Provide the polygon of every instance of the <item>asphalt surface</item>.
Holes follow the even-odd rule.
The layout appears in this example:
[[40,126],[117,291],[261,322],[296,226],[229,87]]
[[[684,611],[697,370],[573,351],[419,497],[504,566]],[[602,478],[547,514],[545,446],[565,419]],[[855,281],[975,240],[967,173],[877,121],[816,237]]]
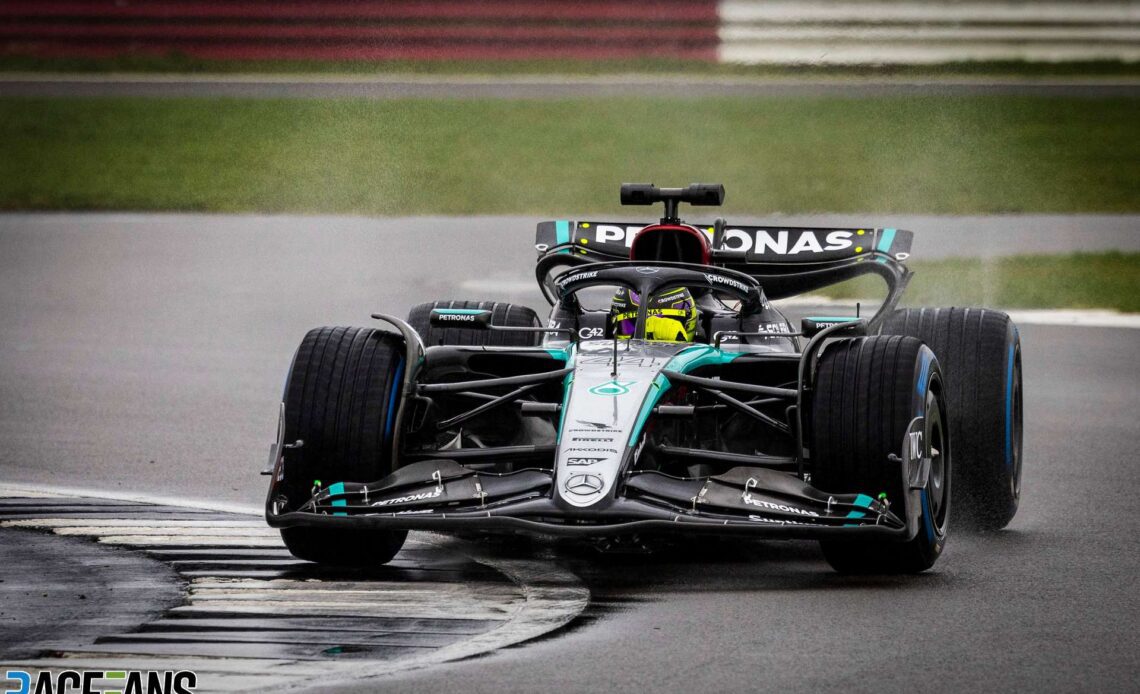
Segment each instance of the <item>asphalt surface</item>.
[[120,552],[76,538],[60,537],[46,543],[41,533],[4,528],[0,533],[0,566],[4,567],[0,595],[0,665],[79,642],[89,642],[111,631],[132,629],[138,624],[154,618],[181,600],[174,572],[160,562],[138,554]]
[[0,74],[0,96],[37,97],[142,97],[153,98],[200,97],[332,99],[345,98],[390,99],[417,98],[479,99],[484,98],[536,99],[639,96],[701,99],[713,97],[798,97],[833,96],[843,97],[1008,95],[1098,98],[1140,95],[1140,80],[1131,77],[1074,79],[981,77],[977,78],[899,78],[887,79],[767,78],[669,75],[527,76],[292,75],[79,74]]
[[[1132,365],[1140,347],[1140,330],[1022,326],[1026,379],[1026,469],[1022,510],[1007,531],[986,536],[952,535],[945,555],[930,574],[899,579],[842,578],[829,571],[814,543],[705,543],[651,556],[597,556],[583,550],[537,546],[532,556],[568,568],[587,582],[594,597],[589,615],[566,633],[470,661],[385,678],[386,691],[876,691],[920,687],[923,690],[1124,691],[1136,685],[1140,607],[1134,589],[1139,375]],[[365,323],[373,311],[402,314],[413,302],[458,297],[515,300],[540,306],[535,290],[524,286],[533,258],[530,220],[211,217],[193,215],[0,215],[0,479],[185,496],[258,505],[265,489],[257,474],[274,431],[277,402],[291,353],[309,326]],[[1126,217],[1025,224],[1019,250],[1036,244],[1101,243],[1100,236],[1076,230],[1107,220],[1121,229],[1120,244],[1134,244]],[[989,220],[995,230],[1018,226],[1018,218]]]

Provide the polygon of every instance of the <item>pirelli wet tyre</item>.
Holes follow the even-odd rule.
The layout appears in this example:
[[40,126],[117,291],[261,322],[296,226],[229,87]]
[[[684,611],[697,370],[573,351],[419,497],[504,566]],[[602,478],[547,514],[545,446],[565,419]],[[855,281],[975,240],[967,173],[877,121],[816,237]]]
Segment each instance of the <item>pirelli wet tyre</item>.
[[955,521],[979,530],[996,530],[1005,527],[1016,514],[1020,498],[1022,467],[1022,386],[1021,349],[1017,328],[1004,312],[976,308],[920,308],[895,311],[884,324],[883,333],[918,337],[933,349],[943,369],[948,406],[953,414],[949,425],[957,456],[953,481],[955,492]]
[[[308,501],[318,480],[327,485],[342,481],[371,482],[392,473],[391,440],[395,413],[405,366],[404,346],[400,337],[371,328],[325,327],[309,331],[295,354],[285,390],[285,441],[302,441],[304,445],[285,456],[283,488],[291,510]],[[294,527],[281,529],[284,542],[294,557],[319,563],[343,565],[379,565],[387,562],[399,551],[406,537],[405,531]]]
[[889,457],[902,456],[912,422],[921,417],[921,454],[932,459],[926,486],[920,491],[921,515],[918,532],[911,541],[823,540],[821,544],[825,558],[838,572],[874,574],[916,573],[932,567],[943,549],[949,515],[952,462],[946,403],[941,370],[933,352],[916,338],[900,336],[880,336],[837,341],[827,346],[819,359],[812,398],[810,450],[814,485],[827,492],[885,495],[897,514],[904,518],[905,494],[900,463]]
[[432,309],[467,309],[490,310],[492,314],[492,325],[510,327],[541,327],[542,323],[536,313],[528,307],[493,301],[436,301],[417,305],[409,311],[408,322],[420,335],[426,346],[445,345],[475,345],[523,347],[540,345],[542,335],[538,333],[501,331],[455,327],[439,328],[430,326],[429,317]]

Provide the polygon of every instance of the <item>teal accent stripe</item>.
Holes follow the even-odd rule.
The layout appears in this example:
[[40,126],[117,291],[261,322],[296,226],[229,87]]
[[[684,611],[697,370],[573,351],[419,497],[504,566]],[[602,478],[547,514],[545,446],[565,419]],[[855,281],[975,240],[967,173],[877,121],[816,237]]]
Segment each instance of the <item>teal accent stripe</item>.
[[556,244],[559,245],[571,242],[570,241],[570,236],[569,221],[565,220],[555,220]]
[[455,315],[476,315],[490,313],[490,310],[470,309],[453,309],[435,308],[434,311],[440,314]]
[[640,434],[652,411],[663,394],[671,385],[669,381],[664,375],[658,374],[651,386],[652,389],[648,395],[635,423],[629,441],[628,446],[633,447],[637,444],[640,438]]
[[[863,494],[859,494],[855,499],[854,504],[865,508],[869,508],[873,500],[870,496]],[[854,519],[865,517],[866,513],[859,511],[855,511],[853,510],[848,513],[846,517]]]
[[[345,491],[343,483],[339,482],[329,486],[327,490],[330,495],[339,495],[344,494]],[[331,506],[346,506],[347,502],[343,499],[336,499],[331,502]],[[343,516],[349,515],[346,512],[338,511],[332,515]]]
[[884,253],[888,253],[892,244],[897,230],[893,228],[885,228],[883,230],[877,246],[877,250]]
[[[574,373],[572,370],[563,378],[563,395],[559,417],[558,427],[556,435],[556,443],[560,443],[569,402]],[[573,367],[576,355],[576,346],[572,343],[565,351],[566,357],[565,361],[567,367]]]
[[560,443],[565,421],[566,412],[568,408],[570,394],[573,381],[573,374],[571,371],[564,379],[563,387],[564,391],[560,412],[558,428],[556,438],[556,443]]
[[808,316],[806,319],[819,322],[851,322],[859,320],[861,319],[857,317],[848,316],[840,317],[824,317]]

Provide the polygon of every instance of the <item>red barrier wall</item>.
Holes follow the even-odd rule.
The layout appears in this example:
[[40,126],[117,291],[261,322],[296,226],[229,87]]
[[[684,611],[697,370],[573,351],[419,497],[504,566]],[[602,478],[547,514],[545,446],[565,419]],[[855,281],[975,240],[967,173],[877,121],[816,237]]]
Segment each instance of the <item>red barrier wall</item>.
[[311,0],[5,0],[0,3],[0,43],[7,54],[90,57],[179,54],[208,59],[447,60],[593,59],[672,58],[715,61],[718,19],[716,0],[607,0],[522,2],[515,0],[424,1],[384,2],[373,0],[319,2]]

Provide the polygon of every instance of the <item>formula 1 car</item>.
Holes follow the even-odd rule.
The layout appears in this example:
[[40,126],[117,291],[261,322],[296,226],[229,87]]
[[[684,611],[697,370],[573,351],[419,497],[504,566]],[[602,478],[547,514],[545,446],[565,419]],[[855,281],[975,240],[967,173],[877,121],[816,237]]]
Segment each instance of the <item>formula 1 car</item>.
[[[552,309],[544,322],[529,308],[494,302],[442,301],[415,306],[406,320],[387,314],[372,315],[393,329],[329,327],[309,331],[296,353],[285,388],[276,442],[271,446],[266,517],[296,557],[327,564],[383,564],[399,552],[408,531],[515,533],[608,540],[658,534],[700,534],[819,539],[827,562],[844,573],[911,573],[931,568],[943,550],[953,501],[956,520],[983,529],[1003,528],[1015,514],[1020,496],[1022,437],[1021,351],[1017,328],[1004,313],[974,308],[896,309],[912,273],[903,264],[910,252],[912,232],[888,228],[805,228],[686,224],[678,217],[679,204],[721,205],[725,189],[716,183],[674,188],[625,183],[620,198],[626,205],[664,204],[664,217],[655,225],[560,220],[538,224],[536,278]],[[886,282],[886,297],[874,316],[805,316],[797,329],[771,302],[868,274]]]

